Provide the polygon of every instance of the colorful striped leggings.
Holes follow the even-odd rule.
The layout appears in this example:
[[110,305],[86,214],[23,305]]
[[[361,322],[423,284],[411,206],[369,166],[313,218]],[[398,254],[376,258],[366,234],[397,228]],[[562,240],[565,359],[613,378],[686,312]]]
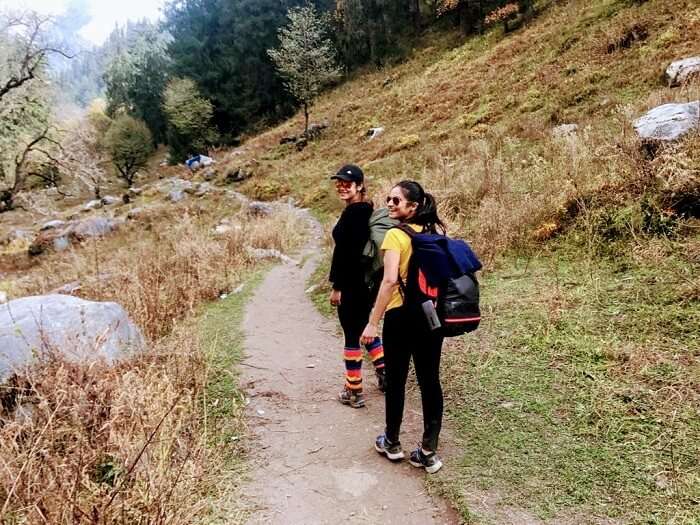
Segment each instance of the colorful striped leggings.
[[[362,390],[362,367],[363,353],[360,343],[360,337],[368,321],[372,303],[368,293],[348,291],[341,291],[341,303],[338,308],[339,319],[345,336],[344,358],[346,374],[345,388],[358,392]],[[381,339],[377,337],[371,344],[365,346],[374,367],[376,371],[384,369],[384,351]]]

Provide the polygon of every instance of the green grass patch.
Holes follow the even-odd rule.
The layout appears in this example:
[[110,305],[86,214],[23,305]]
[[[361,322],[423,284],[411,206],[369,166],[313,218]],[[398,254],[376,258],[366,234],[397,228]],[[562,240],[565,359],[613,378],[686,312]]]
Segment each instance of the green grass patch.
[[669,257],[655,264],[641,263],[629,257],[608,262],[602,259],[591,265],[579,257],[569,258],[564,248],[560,253],[524,262],[512,259],[504,269],[483,279],[486,320],[480,334],[465,338],[446,352],[447,407],[457,432],[462,458],[444,481],[443,491],[459,504],[466,520],[470,511],[459,496],[460,486],[475,485],[508,493],[508,502],[529,508],[545,519],[570,508],[636,523],[696,523],[700,510],[700,319],[697,302],[679,300],[685,281],[698,277],[698,268],[680,257]]
[[246,434],[244,417],[245,401],[238,384],[239,372],[238,367],[243,357],[244,336],[242,326],[246,305],[264,276],[266,270],[259,270],[249,276],[242,291],[205,307],[198,327],[201,334],[201,340],[207,359],[208,371],[205,402],[208,433],[213,447],[225,447],[231,451],[227,455],[234,465],[240,457],[242,440]]

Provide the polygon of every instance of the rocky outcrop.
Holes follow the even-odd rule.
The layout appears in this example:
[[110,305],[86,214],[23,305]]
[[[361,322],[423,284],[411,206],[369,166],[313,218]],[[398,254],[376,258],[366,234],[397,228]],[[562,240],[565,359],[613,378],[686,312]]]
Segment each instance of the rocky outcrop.
[[677,140],[692,131],[700,129],[700,100],[689,103],[665,104],[655,108],[634,122],[635,131],[644,141],[659,141],[664,142]]
[[49,295],[22,298],[0,305],[0,384],[14,374],[46,356],[48,352],[53,352],[70,360],[90,362],[100,360],[112,363],[131,354],[145,349],[144,339],[139,329],[129,318],[125,310],[117,303],[93,302],[65,295]]
[[676,61],[670,64],[666,70],[666,78],[669,86],[674,87],[683,85],[694,79],[700,79],[700,56],[696,57],[692,57]]

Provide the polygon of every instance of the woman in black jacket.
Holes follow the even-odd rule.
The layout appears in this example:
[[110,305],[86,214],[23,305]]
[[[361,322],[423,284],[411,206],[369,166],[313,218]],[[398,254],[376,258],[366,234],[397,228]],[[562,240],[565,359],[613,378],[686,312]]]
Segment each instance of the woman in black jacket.
[[[356,165],[345,165],[330,179],[335,180],[336,190],[340,199],[344,201],[346,206],[332,232],[335,245],[329,279],[333,287],[330,297],[330,303],[338,308],[338,314],[345,338],[344,357],[346,373],[345,385],[339,396],[340,402],[357,409],[365,405],[362,382],[362,366],[363,354],[360,344],[360,336],[368,321],[373,299],[364,278],[363,250],[369,238],[369,221],[374,205],[366,200],[366,189],[362,170]],[[384,390],[384,354],[381,339],[377,337],[365,345],[376,371],[380,390]]]

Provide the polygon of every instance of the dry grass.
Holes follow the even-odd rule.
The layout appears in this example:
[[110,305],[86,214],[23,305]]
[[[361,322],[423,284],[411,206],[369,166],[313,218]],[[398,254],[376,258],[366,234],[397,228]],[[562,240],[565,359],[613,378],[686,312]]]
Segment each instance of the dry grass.
[[[146,353],[110,368],[103,364],[79,365],[54,357],[4,388],[0,427],[0,505],[3,523],[195,523],[208,513],[208,498],[222,489],[216,485],[224,479],[229,454],[239,449],[211,445],[218,431],[216,418],[206,416],[213,405],[205,398],[210,378],[215,373],[204,351],[194,321],[200,305],[233,288],[256,263],[246,253],[246,246],[290,250],[302,235],[296,214],[283,208],[268,218],[257,219],[227,207],[213,210],[191,209],[166,212],[142,231],[133,229],[105,241],[46,258],[24,278],[17,294],[39,293],[56,284],[77,279],[81,282],[80,295],[88,299],[111,300],[121,303],[147,336],[150,348]],[[227,430],[242,425],[240,400],[232,399],[225,417]],[[226,214],[236,226],[226,236],[216,237],[211,229]],[[226,490],[235,490],[235,484],[228,480]],[[235,392],[227,391],[222,394],[230,398]]]

